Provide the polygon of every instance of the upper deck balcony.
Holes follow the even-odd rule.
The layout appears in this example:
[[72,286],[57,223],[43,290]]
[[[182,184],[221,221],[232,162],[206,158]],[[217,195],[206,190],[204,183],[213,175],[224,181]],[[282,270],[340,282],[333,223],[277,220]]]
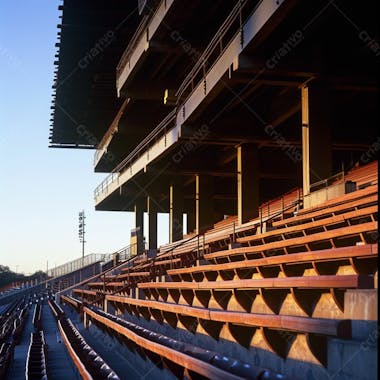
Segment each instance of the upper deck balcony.
[[[210,65],[210,71],[217,70],[216,77],[213,72],[215,84],[222,78],[228,68],[239,55],[257,35],[261,35],[262,28],[268,29],[268,20],[272,21],[271,29],[276,26],[291,8],[292,1],[285,1],[283,6],[281,1],[277,4],[264,0],[257,5],[247,0],[237,3],[225,19],[207,47],[196,63],[192,64],[197,74],[206,60]],[[187,133],[184,125],[189,114],[184,111],[185,107],[181,106],[174,109],[170,115],[127,156],[125,160],[115,168],[111,174],[95,191],[95,201],[97,205],[104,200],[113,192],[137,174],[146,168],[149,164],[169,150]],[[206,91],[203,87],[203,80],[197,86],[202,88],[200,99],[208,95],[213,87],[208,87]],[[196,80],[189,80],[189,77],[195,77],[192,69],[189,74],[182,83],[196,84]],[[228,55],[228,64],[226,68],[221,70],[217,65],[226,65],[226,55]],[[280,18],[277,12],[279,8],[283,9]],[[184,93],[183,84],[179,88],[179,92]],[[133,51],[137,55],[138,47]],[[160,12],[164,13],[164,7]],[[177,98],[181,99],[182,94]],[[203,70],[203,74],[208,74]]]
[[[202,53],[203,49],[236,3],[234,0],[219,0],[211,3],[198,0],[187,3],[184,8],[183,1],[157,1],[154,5],[147,3],[140,23],[123,54],[116,69],[116,79],[118,96],[131,100],[127,107],[121,106],[120,110],[115,113],[114,119],[99,144],[94,159],[95,171],[109,171],[131,152],[132,148],[136,146],[142,138],[149,134],[171,109],[173,105],[165,96],[165,89],[176,89]],[[141,107],[150,112],[140,112],[142,119],[137,126],[133,115],[137,115]]]
[[[189,68],[193,65],[202,53],[204,48],[215,32],[236,3],[236,0],[217,0],[212,2],[197,0],[185,3],[179,0],[161,0],[155,8],[146,5],[147,13],[142,20],[133,37],[122,55],[116,70],[116,84],[118,95],[133,96],[136,89],[145,86],[149,88],[157,83],[161,84],[161,89],[170,88],[176,88]],[[160,93],[160,100],[163,100],[163,93]]]
[[[347,26],[332,7],[318,21],[307,25],[324,5],[321,0],[311,6],[291,0],[274,2],[264,0],[256,4],[246,1],[237,4],[225,20],[199,58],[177,88],[175,99],[176,106],[168,119],[158,125],[111,174],[95,191],[96,209],[119,209],[121,200],[133,193],[132,189],[135,179],[148,178],[151,168],[155,169],[157,178],[170,170],[177,175],[185,175],[202,171],[216,175],[234,178],[235,169],[225,171],[226,163],[232,160],[225,155],[233,156],[233,147],[244,142],[254,143],[263,148],[260,154],[267,165],[281,159],[282,145],[263,129],[266,124],[281,128],[280,136],[298,150],[301,145],[301,96],[299,87],[311,78],[320,77],[331,85],[333,105],[337,114],[333,133],[336,162],[347,156],[347,152],[367,149],[373,136],[370,121],[373,114],[373,82],[374,64],[369,51],[363,49],[360,39],[350,39],[351,48],[341,42]],[[196,152],[192,152],[178,165],[173,165],[174,154],[186,151],[186,143],[203,124],[208,126],[207,138],[202,139]],[[302,31],[298,46],[283,56],[278,52],[290,38]],[[359,114],[368,116],[367,122],[361,123],[361,128],[366,128],[366,133],[360,133],[355,127],[350,135],[344,125],[353,124]],[[342,61],[343,51],[355,64],[347,68]],[[268,169],[267,179],[279,179],[281,175],[274,175]],[[370,81],[362,80],[364,71],[369,76]],[[356,105],[348,109],[353,112],[348,116],[347,104]],[[314,41],[322,39],[323,43],[316,46]],[[215,162],[215,168],[206,169]],[[191,169],[185,168],[185,162]]]

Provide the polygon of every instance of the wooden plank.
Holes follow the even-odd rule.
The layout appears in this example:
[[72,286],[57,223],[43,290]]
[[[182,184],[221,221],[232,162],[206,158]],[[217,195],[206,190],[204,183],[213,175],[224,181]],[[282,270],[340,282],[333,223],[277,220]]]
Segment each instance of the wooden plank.
[[130,277],[139,276],[149,276],[150,274],[150,272],[145,271],[135,272],[131,272],[131,268],[124,268],[123,270],[124,274],[121,275],[121,274],[116,277],[121,278],[124,276],[132,276]]
[[69,354],[78,370],[83,380],[93,380],[92,376],[90,374],[87,370],[85,366],[80,359],[72,347],[68,339],[64,330],[61,325],[60,321],[58,321],[58,326],[65,345],[69,353]]
[[339,228],[332,230],[300,237],[287,239],[285,240],[273,242],[255,246],[234,248],[234,249],[219,251],[204,255],[204,259],[208,260],[220,257],[232,256],[234,255],[252,253],[262,252],[273,249],[278,249],[288,247],[305,245],[309,243],[327,240],[362,233],[364,232],[377,231],[377,221],[375,222],[369,222],[347,227]]
[[323,203],[310,208],[304,209],[299,210],[299,215],[300,215],[318,210],[331,206],[335,206],[341,204],[347,203],[349,201],[358,200],[362,199],[364,201],[365,197],[379,193],[378,192],[377,184],[376,186],[371,186],[367,188],[348,193],[335,198],[329,200]]
[[348,212],[342,214],[336,215],[326,218],[301,224],[291,226],[269,231],[261,234],[253,235],[240,238],[236,239],[238,243],[245,243],[263,239],[267,237],[290,233],[323,226],[329,226],[329,225],[347,221],[350,219],[373,214],[378,211],[378,206],[376,205],[365,208]]
[[87,294],[95,296],[98,294],[96,293],[98,292],[84,289],[73,289],[73,292],[79,294]]
[[257,314],[244,312],[226,311],[213,310],[197,307],[181,305],[165,302],[135,299],[126,297],[110,295],[105,298],[110,301],[144,307],[151,309],[155,309],[176,314],[180,314],[194,317],[206,320],[238,324],[244,326],[248,326],[269,328],[293,331],[301,333],[314,333],[345,338],[349,338],[351,335],[350,324],[348,320],[338,320],[290,316]]
[[207,289],[211,290],[216,289],[248,289],[271,288],[358,288],[369,289],[373,288],[373,276],[361,275],[322,275],[318,276],[291,277],[283,278],[273,278],[251,279],[223,281],[189,282],[157,282],[141,283],[137,284],[138,288],[145,289],[190,289],[192,290]]
[[244,268],[251,268],[265,266],[284,264],[318,261],[327,261],[355,257],[370,257],[378,254],[378,244],[367,244],[365,245],[353,246],[329,249],[313,251],[312,252],[308,251],[305,252],[274,256],[256,259],[238,261],[228,263],[203,265],[187,268],[183,268],[168,270],[167,272],[170,276],[191,273],[198,273],[216,271],[230,270]]
[[298,215],[282,220],[273,222],[273,226],[277,227],[283,225],[288,225],[289,223],[301,221],[306,219],[310,219],[315,217],[319,217],[323,215],[330,214],[341,211],[347,209],[364,205],[377,202],[377,195],[373,195],[368,197],[353,201],[331,206],[332,207],[319,207],[311,209],[307,209],[308,212],[300,213],[299,211]]

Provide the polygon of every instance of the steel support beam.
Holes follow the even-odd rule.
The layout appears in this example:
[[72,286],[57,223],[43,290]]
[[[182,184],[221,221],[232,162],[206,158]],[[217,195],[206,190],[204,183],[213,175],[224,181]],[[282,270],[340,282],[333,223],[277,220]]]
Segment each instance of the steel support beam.
[[325,85],[310,83],[301,87],[302,111],[302,156],[303,178],[303,194],[306,195],[310,193],[310,185],[332,175],[332,151],[330,113],[329,93]]
[[148,248],[151,249],[157,249],[157,215],[159,207],[159,206],[156,201],[152,196],[148,195],[147,198],[147,203],[148,225]]

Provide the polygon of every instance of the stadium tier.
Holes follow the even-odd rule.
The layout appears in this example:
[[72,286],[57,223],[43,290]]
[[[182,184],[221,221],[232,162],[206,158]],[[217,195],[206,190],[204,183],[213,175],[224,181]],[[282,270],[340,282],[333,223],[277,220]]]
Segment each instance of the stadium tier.
[[[237,0],[194,1],[166,0],[124,1],[116,0],[63,0],[58,36],[50,137],[51,148],[94,149],[94,172],[109,173],[94,191],[95,210],[133,212],[135,223],[128,257],[116,252],[106,266],[89,267],[80,281],[72,278],[54,286],[56,301],[49,301],[68,352],[82,378],[217,379],[299,379],[372,380],[377,378],[378,188],[378,132],[376,71],[378,62],[375,5],[355,1]],[[169,215],[167,244],[159,246],[158,213]],[[90,356],[96,363],[92,368]]]

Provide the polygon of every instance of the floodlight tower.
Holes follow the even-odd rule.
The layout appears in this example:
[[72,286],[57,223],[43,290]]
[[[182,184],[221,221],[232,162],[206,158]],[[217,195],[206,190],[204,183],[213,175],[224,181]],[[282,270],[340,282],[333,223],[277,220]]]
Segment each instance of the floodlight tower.
[[85,214],[83,209],[80,213],[79,211],[79,227],[78,232],[79,236],[79,240],[82,244],[82,260],[84,257],[84,253],[85,235]]

